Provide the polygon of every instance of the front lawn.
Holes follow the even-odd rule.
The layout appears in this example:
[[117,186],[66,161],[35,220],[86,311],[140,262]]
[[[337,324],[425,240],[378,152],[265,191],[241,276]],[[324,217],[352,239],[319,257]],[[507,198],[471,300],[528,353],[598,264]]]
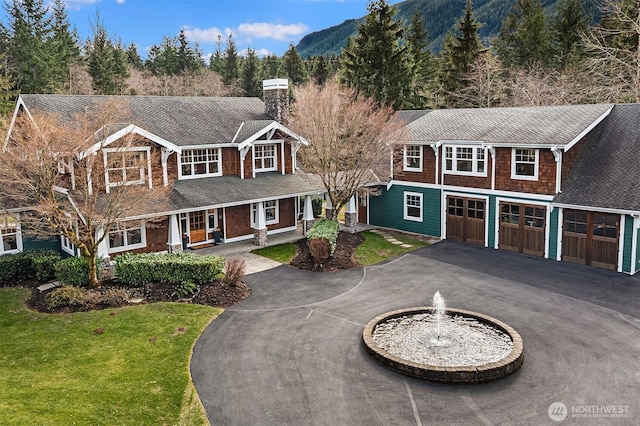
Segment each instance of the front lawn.
[[406,253],[428,245],[428,243],[424,241],[412,238],[402,234],[387,231],[386,234],[404,243],[413,247],[404,247],[388,242],[382,235],[368,231],[363,231],[361,234],[367,239],[355,249],[355,259],[360,265],[365,266],[381,262],[382,261],[399,256]]
[[252,253],[283,263],[288,264],[293,258],[296,254],[297,249],[295,244],[288,243],[271,246],[269,246],[253,250],[252,249]]
[[27,310],[24,306],[29,291],[21,288],[2,288],[0,292],[0,377],[0,425],[120,424],[124,425],[207,424],[206,416],[190,381],[189,362],[193,345],[205,326],[220,313],[220,309],[195,304],[161,303],[70,314],[43,314]]

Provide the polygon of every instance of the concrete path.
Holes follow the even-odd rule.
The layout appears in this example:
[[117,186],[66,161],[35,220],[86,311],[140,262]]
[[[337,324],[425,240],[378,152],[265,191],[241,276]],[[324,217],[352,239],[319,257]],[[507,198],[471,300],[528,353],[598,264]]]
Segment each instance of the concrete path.
[[[551,403],[564,403],[568,415],[561,424],[624,425],[640,424],[640,311],[640,287],[638,279],[611,272],[442,241],[387,263],[356,270],[322,274],[303,272],[283,266],[246,276],[253,289],[251,297],[223,313],[204,332],[195,347],[190,371],[212,425],[431,425],[554,424],[548,413]],[[501,381],[481,385],[459,386],[433,384],[394,373],[370,359],[360,343],[363,326],[375,315],[398,308],[428,304],[435,291],[440,289],[449,306],[487,313],[513,326],[524,337],[525,361],[521,370]]]

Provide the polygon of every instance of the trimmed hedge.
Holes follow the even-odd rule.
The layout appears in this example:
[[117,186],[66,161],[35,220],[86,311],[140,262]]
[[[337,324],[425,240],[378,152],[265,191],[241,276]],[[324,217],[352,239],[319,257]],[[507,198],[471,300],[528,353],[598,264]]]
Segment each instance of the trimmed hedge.
[[169,285],[179,285],[189,282],[200,284],[208,283],[214,281],[223,270],[225,262],[224,258],[217,256],[202,256],[190,253],[164,254],[150,254],[124,254],[117,257],[114,271],[117,278],[124,283],[133,286],[141,286],[153,282]]
[[314,226],[308,231],[307,236],[307,240],[318,239],[328,239],[331,248],[330,253],[331,256],[335,252],[340,225],[337,221],[322,218],[314,224]]
[[[55,265],[55,274],[56,278],[61,284],[79,287],[85,287],[89,285],[89,269],[87,260],[82,257],[72,257],[61,260]],[[97,263],[98,273],[98,277],[99,279],[101,269],[102,259],[98,259]]]
[[43,249],[29,251],[13,254],[9,254],[0,256],[0,285],[4,285],[25,279],[32,279],[41,282],[46,282],[55,278],[55,264],[62,259],[61,254],[53,250]]

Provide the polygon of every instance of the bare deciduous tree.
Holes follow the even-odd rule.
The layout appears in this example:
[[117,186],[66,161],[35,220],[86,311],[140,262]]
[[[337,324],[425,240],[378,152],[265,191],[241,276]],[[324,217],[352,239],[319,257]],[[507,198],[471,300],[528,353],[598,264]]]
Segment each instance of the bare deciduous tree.
[[398,141],[405,140],[404,123],[394,117],[394,111],[390,108],[380,107],[374,100],[357,95],[353,90],[340,88],[333,79],[321,87],[310,84],[300,87],[295,93],[296,101],[292,108],[290,123],[292,129],[310,140],[310,146],[302,148],[298,155],[299,164],[308,172],[317,174],[321,177],[333,208],[333,220],[339,211],[358,190],[371,181],[372,174],[383,168],[387,173],[384,178],[388,176],[392,149],[391,145]]
[[[154,208],[162,207],[163,201],[167,199],[161,176],[150,175],[148,163],[157,159],[149,159],[140,152],[127,150],[133,146],[141,147],[148,142],[135,133],[126,130],[132,121],[128,107],[120,101],[108,100],[72,117],[64,117],[34,111],[20,114],[10,129],[6,144],[0,158],[0,210],[6,213],[16,208],[28,210],[20,214],[20,222],[24,233],[40,237],[62,236],[77,248],[89,265],[89,281],[92,286],[99,285],[97,274],[97,258],[100,245],[111,230],[119,225],[124,219],[143,216]],[[109,151],[102,151],[106,143],[105,138],[120,129],[124,135],[109,145]],[[128,171],[145,182],[140,184],[125,176]]]

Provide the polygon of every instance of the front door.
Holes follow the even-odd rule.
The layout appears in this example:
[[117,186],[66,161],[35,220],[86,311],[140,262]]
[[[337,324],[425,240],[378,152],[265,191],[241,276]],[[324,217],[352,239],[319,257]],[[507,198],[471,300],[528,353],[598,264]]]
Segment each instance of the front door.
[[562,253],[562,260],[616,270],[617,265],[619,229],[619,215],[573,210],[564,210]]
[[481,199],[477,199],[453,196],[447,196],[447,212],[446,235],[447,239],[474,244],[485,245],[485,208],[486,202]]
[[499,248],[538,256],[544,256],[545,248],[545,230],[546,208],[538,206],[502,202],[500,208]]
[[358,222],[364,224],[368,223],[367,210],[368,193],[364,192],[358,193]]
[[191,244],[202,242],[207,239],[206,227],[205,216],[205,211],[198,211],[194,212],[189,212],[189,228],[190,240]]

